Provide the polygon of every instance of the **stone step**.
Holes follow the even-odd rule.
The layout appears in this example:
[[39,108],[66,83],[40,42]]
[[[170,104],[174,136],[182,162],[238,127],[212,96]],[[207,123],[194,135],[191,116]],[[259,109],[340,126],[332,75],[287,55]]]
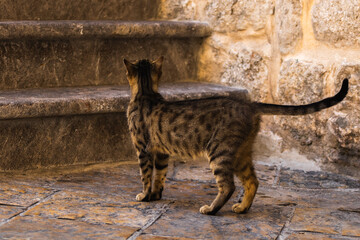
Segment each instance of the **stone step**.
[[9,20],[143,20],[156,19],[160,2],[160,0],[107,0],[105,1],[93,0],[23,0],[0,0],[0,21]]
[[63,20],[59,21],[12,21],[0,22],[0,40],[31,39],[43,39],[47,40],[52,39],[91,39],[98,38],[102,39],[125,38],[188,38],[205,37],[211,35],[211,29],[207,23],[192,21],[115,21],[117,20],[99,21],[69,20]]
[[101,85],[113,85],[126,84],[125,71],[123,64],[123,58],[134,60],[145,58],[154,59],[162,55],[165,56],[165,60],[163,70],[165,82],[171,82],[196,79],[198,50],[204,38],[210,35],[211,31],[207,23],[187,21],[73,21],[6,21],[0,22],[0,64],[1,68],[0,75],[0,90],[10,89],[37,88]]
[[[134,159],[134,151],[129,136],[125,111],[130,98],[128,86],[92,86],[88,87],[57,88],[49,89],[28,89],[0,91],[0,144],[3,148],[0,152],[0,170],[20,170],[41,167],[102,162],[110,162]],[[204,83],[167,83],[161,85],[160,91],[167,100],[174,100],[195,99],[214,96],[231,96],[239,98],[247,97],[247,90]]]

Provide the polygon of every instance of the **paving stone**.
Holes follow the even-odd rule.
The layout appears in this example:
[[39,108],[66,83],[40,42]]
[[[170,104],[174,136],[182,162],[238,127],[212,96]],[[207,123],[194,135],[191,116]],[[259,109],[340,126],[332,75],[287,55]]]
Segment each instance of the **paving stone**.
[[350,223],[352,224],[346,223],[342,223],[342,229],[341,234],[344,236],[351,236],[360,237],[360,225],[358,220],[357,224]]
[[236,214],[231,211],[232,205],[237,202],[243,192],[240,186],[227,204],[214,216],[207,216],[199,213],[199,209],[202,205],[211,203],[217,193],[216,183],[207,176],[207,162],[189,162],[183,163],[175,162],[169,174],[162,200],[151,202],[137,202],[134,197],[142,190],[137,162],[129,164],[122,163],[94,166],[47,173],[0,175],[1,191],[0,199],[5,202],[0,204],[0,239],[125,239],[131,236],[132,239],[251,239],[358,239],[360,235],[360,189],[354,179],[323,172],[307,172],[282,169],[279,176],[279,184],[277,184],[276,167],[257,164],[256,169],[261,183],[250,211],[246,214]]
[[[195,180],[207,182],[215,183],[215,179],[213,174],[209,166],[207,159],[199,159],[197,160],[172,160],[173,164],[170,164],[168,178],[178,180]],[[275,177],[275,170],[276,170],[274,166],[267,166],[259,164],[255,164],[255,169],[260,182],[263,183],[273,184]]]
[[198,203],[179,201],[172,205],[170,209],[154,224],[144,231],[145,234],[151,234],[157,236],[175,237],[201,239],[242,239],[246,238],[251,239],[262,239],[275,238],[285,222],[290,213],[290,208],[284,207],[263,206],[261,207],[257,206],[247,214],[243,215],[239,215],[231,212],[231,206],[227,206],[224,211],[220,211],[216,216],[208,216],[202,215],[197,211],[201,205]]
[[301,232],[299,233],[293,233],[286,239],[297,240],[315,240],[313,239],[320,240],[325,240],[340,239],[347,240],[354,239],[352,238],[346,238],[336,235],[326,235],[318,233],[313,233]]
[[169,169],[168,178],[172,179],[181,180],[194,180],[210,182],[215,182],[214,176],[210,169],[208,161],[205,159],[191,160],[180,160],[174,159],[172,164],[171,164]]
[[256,196],[254,201],[260,201],[264,204],[283,205],[291,205],[301,207],[332,209],[337,210],[342,210],[350,212],[358,211],[355,209],[360,209],[360,189],[356,190],[330,189],[316,189],[294,188],[272,187],[264,186],[260,185]]
[[125,239],[132,235],[138,228],[123,226],[117,226],[102,224],[91,224],[69,220],[51,219],[27,216],[26,217],[18,218],[10,223],[2,226],[0,226],[0,238],[3,239]]
[[142,235],[141,235],[137,238],[135,239],[140,240],[147,240],[151,239],[162,240],[186,240],[195,239],[193,238],[176,237],[171,237],[161,236],[148,234],[144,234]]
[[53,196],[49,201],[39,204],[30,210],[26,212],[25,216],[38,216],[42,217],[82,221],[94,224],[102,224],[128,226],[139,228],[146,224],[151,219],[155,217],[158,213],[158,209],[167,203],[165,201],[153,203],[129,202],[118,196],[115,197],[110,195],[100,195],[88,192],[78,192],[62,191]]
[[0,205],[0,224],[10,218],[22,212],[23,212],[23,208],[15,206]]
[[38,187],[32,187],[27,185],[10,183],[12,182],[10,180],[9,183],[4,182],[0,182],[0,204],[4,205],[27,206],[31,205],[39,201],[49,195],[54,191],[46,188]]
[[67,174],[58,179],[56,183],[54,183],[53,187],[59,189],[63,189],[77,191],[86,191],[94,193],[103,194],[108,194],[117,196],[121,196],[125,199],[131,201],[135,200],[136,194],[140,192],[142,188],[140,177],[138,164],[135,162],[132,164],[123,164],[110,168],[98,169],[84,173],[80,172]]
[[295,211],[294,216],[292,220],[290,225],[291,229],[298,231],[317,232],[328,234],[338,234],[340,231],[340,226],[335,223],[336,218],[325,215],[323,209],[311,208],[297,208]]
[[297,208],[291,221],[290,228],[295,231],[312,232],[322,233],[329,234],[340,234],[344,236],[360,236],[360,222],[359,213],[355,212],[342,211],[330,209],[320,208]]
[[353,178],[331,173],[326,172],[322,172],[312,171],[306,172],[298,170],[292,170],[282,169],[280,176],[280,186],[293,187],[307,188],[330,189],[360,189],[360,180]]

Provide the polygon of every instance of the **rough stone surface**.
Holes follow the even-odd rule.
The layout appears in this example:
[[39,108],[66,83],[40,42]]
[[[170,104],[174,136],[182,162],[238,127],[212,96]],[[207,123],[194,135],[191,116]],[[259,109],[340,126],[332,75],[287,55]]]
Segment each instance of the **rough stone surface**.
[[337,0],[324,0],[322,1],[316,1],[316,2],[312,10],[312,22],[315,36],[317,40],[329,43],[331,45],[337,47],[351,47],[355,46],[360,47],[360,1],[358,0],[345,1]]
[[353,175],[357,175],[356,170],[353,170],[354,167],[358,168],[360,166],[358,162],[359,154],[360,131],[359,129],[360,123],[358,118],[360,111],[358,104],[359,98],[357,93],[359,90],[359,65],[353,64],[345,64],[337,66],[333,69],[335,79],[333,83],[326,83],[325,79],[329,74],[330,70],[321,64],[294,59],[290,59],[283,62],[281,67],[278,85],[277,103],[284,104],[304,104],[313,102],[335,94],[338,91],[343,79],[347,77],[350,79],[349,88],[349,94],[343,102],[332,108],[313,114],[305,116],[283,117],[278,116],[274,118],[275,125],[271,128],[285,139],[283,147],[290,148],[295,146],[312,158],[316,158],[322,163],[328,165],[329,169]]
[[265,29],[270,17],[273,13],[274,9],[274,4],[272,0],[254,0],[250,1],[236,0],[227,0],[223,1],[207,0],[198,1],[192,0],[168,0],[162,2],[160,6],[159,17],[166,19],[194,19],[208,22],[216,32],[229,32],[242,31],[250,29],[255,32]]
[[205,8],[205,12],[210,23],[216,31],[220,32],[237,31],[242,31],[251,28],[256,31],[264,29],[269,18],[273,13],[274,6],[273,1],[265,0],[245,1],[241,0],[239,1],[229,0],[224,1],[207,1],[207,4]]
[[223,65],[224,71],[221,76],[221,83],[233,86],[241,86],[250,91],[251,95],[254,100],[264,100],[268,94],[267,89],[267,83],[268,71],[267,66],[264,59],[260,54],[255,51],[249,51],[244,49],[241,51],[235,52],[233,58],[227,59]]
[[162,19],[182,19],[191,20],[198,19],[197,9],[199,8],[198,3],[199,5],[200,1],[186,0],[161,0],[161,5],[160,3],[158,17]]
[[[154,202],[135,202],[135,196],[141,189],[138,165],[134,162],[100,165],[89,165],[85,167],[58,169],[54,172],[50,170],[34,171],[20,174],[12,173],[0,173],[0,193],[7,193],[11,189],[24,189],[20,191],[10,191],[12,194],[1,194],[0,213],[0,238],[21,239],[27,238],[34,239],[60,238],[67,239],[175,239],[179,240],[190,239],[319,239],[342,239],[353,240],[360,236],[358,216],[360,209],[360,204],[358,200],[360,196],[358,180],[324,172],[307,172],[257,164],[255,167],[260,180],[260,186],[253,205],[247,214],[236,214],[231,211],[231,205],[236,202],[243,192],[240,187],[226,205],[214,216],[206,216],[199,213],[199,207],[210,202],[216,195],[216,185],[211,173],[206,170],[208,163],[203,160],[196,161],[184,159],[182,161],[172,160],[169,174],[162,200]],[[16,199],[16,206],[10,204]],[[320,183],[314,188],[313,183]],[[235,184],[239,186],[239,180]],[[327,183],[331,182],[331,188]]]
[[[281,67],[277,91],[277,98],[276,102],[280,104],[288,104],[293,105],[308,104],[320,100],[324,97],[324,77],[325,69],[321,64],[317,64],[300,61],[296,59],[291,59],[284,62]],[[324,127],[323,122],[320,122],[317,117],[319,113],[303,116],[296,116],[292,117],[286,116],[283,117],[279,116],[274,117],[276,126],[279,130],[289,132],[285,135],[292,137],[293,141],[297,142],[298,145],[309,146],[321,136],[324,131]]]
[[251,97],[256,100],[264,99],[268,94],[267,90],[269,89],[268,82],[268,78],[269,72],[268,68],[269,52],[265,49],[263,51],[263,45],[268,46],[268,44],[261,42],[257,42],[241,43],[229,37],[223,37],[215,35],[205,41],[201,49],[199,62],[198,73],[199,78],[205,81],[216,82],[232,86],[243,87],[249,90]]
[[275,19],[276,25],[274,30],[277,35],[279,47],[280,52],[283,54],[287,54],[291,52],[296,46],[302,36],[301,19],[300,19],[302,12],[302,4],[300,0],[276,0],[275,11]]
[[22,21],[0,22],[1,40],[11,40],[28,38],[33,39],[64,39],[79,38],[83,39],[110,38],[148,38],[152,37],[159,38],[177,38],[200,37],[206,37],[210,35],[211,31],[207,23],[188,21],[110,21],[73,21]]
[[358,160],[360,155],[360,120],[358,116],[360,115],[360,108],[359,104],[360,99],[359,95],[360,87],[360,64],[344,64],[336,69],[336,78],[335,85],[340,85],[341,81],[346,77],[350,78],[350,84],[348,96],[346,97],[345,101],[338,109],[338,111],[334,111],[328,119],[326,126],[325,138],[330,148],[325,152],[327,160],[331,163],[336,163],[358,168],[360,167],[360,164]]
[[[277,90],[276,103],[281,104],[299,105],[304,104],[308,104],[312,102],[318,101],[324,98],[325,87],[324,82],[324,75],[326,71],[323,65],[311,62],[306,62],[295,59],[291,59],[283,62],[280,71]],[[323,112],[309,115],[301,116],[278,116],[274,117],[275,123],[274,129],[282,136],[286,136],[293,141],[291,142],[286,142],[287,147],[290,147],[294,142],[299,146],[309,146],[318,141],[320,137],[324,135],[325,129],[324,118],[322,122],[319,118]]]
[[76,1],[68,0],[0,0],[0,17],[1,21],[16,20],[142,20],[151,19],[156,17],[160,1],[158,0],[120,0],[122,1],[114,0],[101,1],[95,0],[80,0]]
[[326,71],[325,67],[321,64],[316,63],[312,62],[308,62],[296,59],[290,59],[283,62],[281,66],[279,75],[277,91],[277,101],[282,104],[293,104],[297,105],[302,104],[306,104],[311,102],[320,100],[324,96],[325,86],[324,79],[324,75]]
[[153,59],[163,55],[165,59],[163,66],[163,82],[170,82],[191,80],[197,77],[197,68],[196,64],[197,52],[202,40],[198,38],[186,39],[164,39],[149,38],[145,39],[132,39],[72,40],[43,40],[39,41],[33,40],[5,41],[0,41],[0,89],[40,88],[53,87],[111,85],[127,84],[124,64],[122,59],[135,60],[144,58]]

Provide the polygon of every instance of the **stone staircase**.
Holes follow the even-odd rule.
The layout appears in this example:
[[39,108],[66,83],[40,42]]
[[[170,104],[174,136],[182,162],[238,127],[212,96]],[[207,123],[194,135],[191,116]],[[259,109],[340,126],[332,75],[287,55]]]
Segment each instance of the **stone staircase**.
[[0,68],[0,170],[20,170],[52,166],[133,160],[135,155],[128,134],[125,111],[129,98],[129,92],[122,58],[133,59],[165,57],[161,90],[167,99],[176,100],[234,94],[241,97],[246,95],[246,91],[203,83],[197,83],[197,54],[203,39],[211,34],[208,24],[200,22],[165,21],[155,20],[158,1],[133,0],[123,0],[102,2],[89,0],[85,1],[10,1],[1,1],[0,16]]

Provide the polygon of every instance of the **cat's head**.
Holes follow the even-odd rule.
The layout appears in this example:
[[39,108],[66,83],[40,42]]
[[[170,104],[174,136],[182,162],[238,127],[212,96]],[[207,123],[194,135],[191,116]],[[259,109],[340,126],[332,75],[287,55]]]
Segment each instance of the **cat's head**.
[[145,59],[137,61],[134,64],[124,58],[124,63],[126,67],[127,71],[127,78],[130,85],[132,97],[139,95],[153,94],[158,92],[158,83],[162,74],[162,65],[164,57],[162,55],[158,60],[152,61]]

